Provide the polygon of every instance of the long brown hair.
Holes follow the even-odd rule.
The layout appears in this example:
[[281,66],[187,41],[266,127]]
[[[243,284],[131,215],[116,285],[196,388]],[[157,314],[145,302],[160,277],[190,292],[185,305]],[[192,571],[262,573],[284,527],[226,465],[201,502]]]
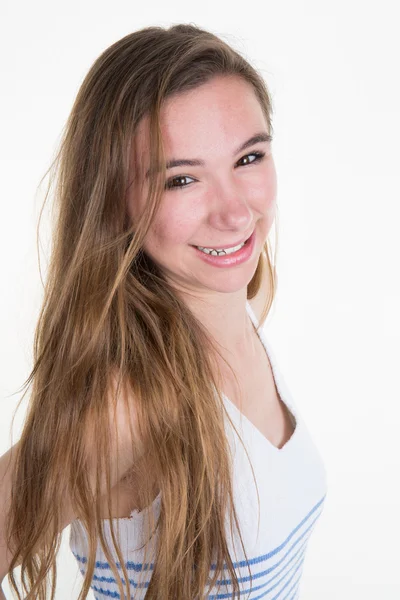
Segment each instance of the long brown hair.
[[[146,598],[185,600],[203,596],[206,585],[214,586],[226,563],[233,583],[233,599],[240,590],[226,538],[225,519],[227,511],[243,542],[233,501],[230,449],[223,428],[225,411],[215,356],[219,352],[208,333],[168,283],[159,267],[140,249],[164,190],[165,161],[160,130],[160,107],[166,98],[204,84],[214,76],[239,76],[252,85],[272,135],[271,98],[261,75],[220,37],[191,24],[178,24],[168,28],[148,27],[125,36],[105,50],[93,64],[80,87],[55,158],[48,172],[51,176],[45,200],[54,191],[52,248],[42,307],[35,332],[33,368],[23,387],[32,387],[28,409],[18,449],[7,532],[14,558],[7,578],[21,600],[13,570],[20,562],[23,598],[45,600],[50,577],[52,600],[55,596],[56,558],[61,538],[60,527],[63,501],[71,496],[74,510],[88,532],[89,554],[80,600],[87,598],[94,570],[95,552],[98,538],[117,581],[121,597],[130,597],[129,579],[113,528],[110,499],[110,394],[112,374],[118,373],[115,402],[123,385],[131,392],[125,398],[134,398],[138,427],[132,448],[141,443],[146,450],[140,470],[152,473],[163,498],[157,528],[159,542]],[[128,217],[126,199],[132,180],[131,158],[137,126],[146,115],[149,119],[151,181],[142,216],[134,226]],[[88,475],[86,445],[88,430],[96,460],[96,489],[98,493],[102,474],[106,473],[108,510],[114,545],[124,576],[124,586],[103,534],[99,493],[93,494]],[[276,273],[267,239],[247,291],[249,301],[259,290],[263,271],[269,279],[270,293],[259,324],[263,324],[275,297]],[[154,496],[150,489],[143,500],[149,506]],[[209,571],[212,560],[217,566],[210,582]]]

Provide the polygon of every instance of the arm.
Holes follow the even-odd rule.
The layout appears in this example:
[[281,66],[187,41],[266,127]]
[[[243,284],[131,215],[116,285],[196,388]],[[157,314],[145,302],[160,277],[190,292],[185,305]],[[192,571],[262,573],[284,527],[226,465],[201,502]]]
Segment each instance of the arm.
[[[11,475],[14,467],[17,443],[4,454],[0,458],[0,581],[1,583],[8,572],[8,566],[12,560],[5,541],[5,529],[6,517],[9,509],[11,492]],[[0,599],[3,600],[1,594]]]
[[[118,466],[115,461],[111,461],[111,488],[118,483],[128,470],[132,468],[143,452],[139,444],[135,456],[133,456],[129,424],[136,430],[136,421],[135,410],[128,414],[120,396],[117,403],[115,411],[110,409],[110,421],[116,426],[118,433],[118,442],[112,434],[111,457],[119,457]],[[5,600],[1,585],[8,572],[12,557],[5,541],[5,526],[11,498],[12,476],[15,467],[18,442],[0,457],[0,600]],[[87,444],[88,462],[90,473],[90,480],[94,491],[96,478],[95,466],[97,462],[92,454],[94,432],[89,430],[86,436]],[[62,508],[61,531],[77,517],[72,508],[72,501],[67,498]],[[103,497],[106,493],[106,483],[103,479],[100,488],[100,496]],[[132,398],[128,397],[129,403],[132,407]]]

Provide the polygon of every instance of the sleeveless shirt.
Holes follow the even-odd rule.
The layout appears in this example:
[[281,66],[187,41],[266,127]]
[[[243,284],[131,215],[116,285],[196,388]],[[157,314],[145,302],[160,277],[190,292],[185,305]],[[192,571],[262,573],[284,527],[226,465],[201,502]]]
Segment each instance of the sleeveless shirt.
[[[246,561],[242,546],[234,528],[231,536],[229,521],[226,520],[227,541],[241,590],[240,596],[249,600],[298,600],[308,541],[322,512],[327,491],[327,475],[323,460],[304,421],[279,368],[270,343],[261,327],[258,333],[270,363],[278,395],[288,408],[294,427],[293,435],[280,450],[270,442],[223,393],[224,404],[247,450],[247,455],[229,419],[225,419],[225,429],[232,453],[233,467],[233,487],[235,507],[248,560]],[[151,505],[141,511],[133,510],[129,517],[112,519],[124,559],[131,587],[137,600],[144,600],[152,569],[152,563],[143,565],[144,550],[140,548],[149,535],[145,530],[146,514],[151,509],[157,519],[160,509],[161,491]],[[120,598],[116,581],[98,541],[94,574],[91,584],[95,599]],[[69,545],[76,559],[81,573],[85,575],[88,552],[87,536],[82,522],[78,518],[70,524]],[[218,584],[209,591],[208,600],[230,599],[233,588],[227,568],[218,592]],[[124,585],[123,573],[113,546],[108,518],[103,523],[105,537]],[[257,319],[248,300],[245,306],[254,326],[258,327]],[[156,538],[155,534],[150,541],[150,556],[154,556]],[[216,567],[211,564],[210,579]],[[146,576],[139,571],[147,570]],[[254,475],[258,484],[255,488]],[[138,581],[144,582],[139,588]]]

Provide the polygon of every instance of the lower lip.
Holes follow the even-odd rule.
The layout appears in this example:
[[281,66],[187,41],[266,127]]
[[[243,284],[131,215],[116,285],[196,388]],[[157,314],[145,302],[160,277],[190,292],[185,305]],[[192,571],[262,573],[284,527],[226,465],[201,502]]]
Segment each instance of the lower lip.
[[205,262],[213,265],[219,267],[228,267],[235,266],[241,264],[249,259],[252,255],[255,241],[255,229],[252,234],[243,247],[237,251],[233,253],[225,255],[217,256],[207,254],[201,251],[197,248],[193,246],[195,250]]

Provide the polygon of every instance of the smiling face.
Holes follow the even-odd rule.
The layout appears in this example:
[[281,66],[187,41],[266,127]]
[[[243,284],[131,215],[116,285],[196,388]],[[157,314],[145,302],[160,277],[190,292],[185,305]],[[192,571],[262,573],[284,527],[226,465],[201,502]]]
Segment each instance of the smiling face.
[[[206,297],[217,292],[230,293],[246,289],[254,274],[262,248],[274,219],[276,195],[276,174],[266,121],[252,86],[239,77],[217,77],[194,89],[166,100],[161,110],[161,129],[167,164],[171,163],[165,174],[166,186],[157,215],[144,241],[143,249],[160,267],[175,289],[200,297]],[[247,238],[254,231],[255,236],[253,249],[250,256],[240,264],[217,266],[207,261],[194,245],[210,248],[228,248]],[[141,212],[149,181],[145,179],[140,193],[132,187],[128,201],[128,211],[133,223]],[[135,156],[143,156],[143,173],[148,169],[149,161],[145,125],[143,121],[139,126]],[[261,141],[249,141],[257,135]],[[187,160],[195,163],[182,164]],[[177,160],[181,164],[173,166]]]

